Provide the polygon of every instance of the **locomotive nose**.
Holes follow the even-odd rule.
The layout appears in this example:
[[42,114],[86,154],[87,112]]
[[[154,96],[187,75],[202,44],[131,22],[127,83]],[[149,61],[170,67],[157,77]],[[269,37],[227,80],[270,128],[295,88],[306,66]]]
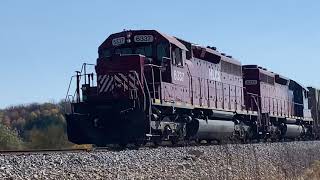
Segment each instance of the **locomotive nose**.
[[68,132],[69,140],[78,144],[94,144],[103,146],[104,145],[122,142],[123,143],[130,143],[140,139],[143,139],[148,132],[149,126],[146,116],[145,109],[146,100],[147,101],[143,86],[143,72],[145,57],[138,55],[127,55],[123,56],[113,56],[107,60],[105,59],[99,59],[96,67],[97,75],[97,98],[91,100],[89,106],[86,103],[78,104],[82,109],[87,111],[87,114],[74,114],[67,116]]
[[120,142],[125,143],[133,143],[137,140],[143,139],[147,133],[148,125],[145,114],[143,109],[135,108],[131,107],[129,102],[121,101],[116,102],[109,102],[111,108],[104,109],[101,105],[94,108],[95,113],[91,113],[90,115],[80,114],[72,114],[66,116],[67,123],[68,139],[72,142],[78,144],[95,144],[99,146],[103,146],[107,144],[115,144]]

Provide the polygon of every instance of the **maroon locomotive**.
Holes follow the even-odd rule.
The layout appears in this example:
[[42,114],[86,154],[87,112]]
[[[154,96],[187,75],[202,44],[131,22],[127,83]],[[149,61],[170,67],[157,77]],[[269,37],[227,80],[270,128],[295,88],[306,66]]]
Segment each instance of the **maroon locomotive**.
[[[147,141],[159,142],[163,140],[169,140],[173,143],[182,140],[217,141],[234,139],[242,141],[268,139],[275,140],[304,138],[313,137],[312,126],[313,122],[308,104],[308,90],[294,81],[255,65],[242,66],[238,60],[217,51],[215,47],[204,47],[152,30],[130,30],[110,35],[99,47],[99,55],[95,68],[95,73],[87,73],[85,64],[83,73],[77,72],[77,87],[75,97],[71,104],[71,112],[66,115],[69,141],[79,144],[98,144],[96,145],[139,143]],[[85,81],[81,86],[81,80]]]

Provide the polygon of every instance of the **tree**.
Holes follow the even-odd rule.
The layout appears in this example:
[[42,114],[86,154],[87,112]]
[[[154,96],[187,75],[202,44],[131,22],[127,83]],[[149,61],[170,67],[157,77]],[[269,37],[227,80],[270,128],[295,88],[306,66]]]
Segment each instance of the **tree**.
[[9,144],[4,147],[9,146],[13,148],[15,145],[10,146],[10,143],[24,143],[25,147],[29,148],[35,148],[39,149],[52,148],[56,149],[59,148],[67,148],[73,145],[68,141],[66,131],[66,122],[64,117],[65,111],[65,105],[68,105],[64,102],[61,102],[57,104],[49,103],[40,104],[34,103],[29,105],[25,105],[13,106],[0,111],[0,122],[2,125],[2,130],[0,133],[1,142],[4,144]]
[[3,150],[18,150],[23,148],[23,143],[21,139],[16,132],[11,130],[7,127],[2,124],[0,124],[0,149]]
[[32,129],[32,130],[28,132],[28,138],[29,142],[28,143],[28,147],[32,149],[60,149],[71,146],[71,142],[68,142],[66,134],[61,126],[55,125],[50,125],[50,126],[44,129]]

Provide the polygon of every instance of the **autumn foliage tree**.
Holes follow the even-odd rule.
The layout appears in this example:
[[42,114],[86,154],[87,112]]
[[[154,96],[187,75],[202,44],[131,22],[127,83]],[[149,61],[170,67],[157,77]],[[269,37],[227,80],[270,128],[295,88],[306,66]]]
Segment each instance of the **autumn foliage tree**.
[[[4,138],[8,137],[5,132],[9,133],[12,136],[16,135],[15,137],[21,141],[20,149],[22,145],[25,149],[38,149],[61,148],[65,148],[71,146],[71,143],[68,142],[66,132],[66,124],[64,116],[64,103],[61,102],[57,104],[51,103],[23,105],[19,106],[10,107],[0,111],[0,125],[7,131],[0,131],[0,139],[7,139],[11,142],[10,138]],[[9,149],[3,145],[4,142],[0,141],[0,149]],[[13,145],[17,140],[12,137]]]
[[18,149],[18,150],[23,148],[23,143],[21,139],[16,132],[11,130],[7,127],[4,125],[0,124],[0,144],[1,148],[0,149],[5,150],[11,150]]

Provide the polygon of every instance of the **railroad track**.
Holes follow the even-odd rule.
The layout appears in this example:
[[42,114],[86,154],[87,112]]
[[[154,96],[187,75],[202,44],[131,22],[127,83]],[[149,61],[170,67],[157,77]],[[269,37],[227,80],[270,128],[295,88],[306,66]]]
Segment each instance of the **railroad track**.
[[191,144],[185,145],[179,144],[171,145],[167,143],[156,146],[155,146],[151,144],[147,144],[143,146],[137,147],[133,146],[129,146],[125,148],[114,146],[99,147],[79,148],[75,148],[55,149],[34,149],[14,150],[0,150],[0,155],[8,155],[6,154],[21,155],[39,154],[56,153],[67,153],[86,152],[94,152],[109,151],[113,151],[132,150],[141,150],[150,148],[167,147],[173,148],[178,147],[197,146],[202,146],[219,145],[217,144]]
[[37,154],[56,153],[61,153],[65,152],[66,153],[71,152],[69,153],[78,152],[90,152],[109,151],[119,151],[124,149],[112,147],[91,147],[89,148],[73,148],[55,149],[33,149],[15,150],[0,150],[0,155],[12,154],[17,155],[22,155]]
[[5,155],[9,154],[16,155],[21,155],[38,154],[57,153],[63,153],[86,152],[90,152],[109,151],[119,151],[127,149],[125,150],[140,149],[149,148],[152,146],[145,146],[138,148],[131,147],[123,148],[115,147],[111,146],[109,147],[100,147],[82,148],[74,148],[56,149],[33,149],[15,150],[0,150],[0,155]]
[[[194,142],[189,144],[176,144],[174,145],[167,142],[163,143],[163,141],[159,146],[155,146],[149,143],[143,146],[138,147],[132,146],[131,146],[124,148],[119,147],[112,145],[104,147],[95,147],[75,148],[54,149],[35,149],[15,150],[0,150],[0,155],[12,154],[17,155],[39,154],[54,153],[61,153],[65,152],[66,153],[71,152],[69,153],[80,152],[89,152],[110,151],[134,150],[138,150],[136,149],[142,150],[147,148],[168,147],[172,148],[179,147],[201,146],[210,146],[228,144],[244,144],[242,143],[224,143],[220,144],[216,143],[198,143]],[[247,143],[250,144],[265,144],[262,142],[250,142],[252,143]],[[267,142],[270,143],[282,143],[280,142]],[[289,142],[291,141],[286,141]]]
[[64,152],[85,152],[92,151],[92,150],[84,148],[78,148],[74,149],[71,148],[67,149],[34,149],[18,150],[0,150],[0,155],[7,154],[17,154],[21,155],[26,154],[32,154],[47,153]]

